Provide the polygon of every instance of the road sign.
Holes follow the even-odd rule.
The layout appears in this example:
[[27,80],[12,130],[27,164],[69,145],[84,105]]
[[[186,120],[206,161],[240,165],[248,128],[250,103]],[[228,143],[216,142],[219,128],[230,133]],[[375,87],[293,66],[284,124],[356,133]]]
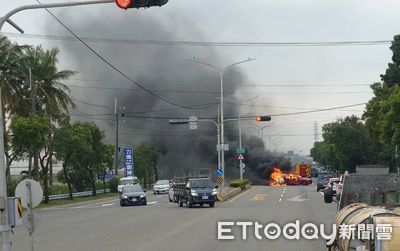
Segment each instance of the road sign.
[[112,171],[108,171],[104,173],[100,174],[98,174],[98,179],[101,180],[106,180],[110,179],[115,176],[115,172],[114,170]]
[[241,153],[238,157],[238,160],[244,160],[244,158],[242,154]]
[[133,151],[132,147],[126,147],[124,151],[125,158],[125,162],[126,174],[127,177],[134,176],[134,166]]
[[219,144],[221,145],[217,145],[217,151],[229,151],[229,144]]
[[[16,197],[20,197],[21,199],[22,207],[27,208],[28,208],[28,203],[30,199],[29,197],[31,197],[31,208],[35,208],[36,207],[40,204],[43,199],[43,191],[40,185],[40,183],[34,180],[28,179],[26,179],[22,181],[17,185],[15,192]],[[30,191],[30,196],[29,194]]]
[[224,180],[223,179],[221,176],[218,176],[216,179],[216,183],[221,184],[222,184]]
[[222,176],[223,175],[223,171],[222,168],[218,168],[217,170],[216,168],[216,175],[218,176]]
[[237,148],[236,151],[237,154],[244,154],[245,152],[245,148],[243,147],[239,148]]
[[197,127],[198,117],[194,116],[191,116],[188,121],[189,121],[189,127],[191,130],[195,130],[199,127]]

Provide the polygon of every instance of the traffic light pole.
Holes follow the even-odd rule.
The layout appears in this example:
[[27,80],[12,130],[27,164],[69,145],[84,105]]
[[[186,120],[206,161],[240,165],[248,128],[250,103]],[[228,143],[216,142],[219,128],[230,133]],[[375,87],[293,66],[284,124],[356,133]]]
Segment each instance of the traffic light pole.
[[[7,185],[6,170],[4,152],[4,123],[2,102],[0,102],[0,203],[5,207],[0,209],[0,250],[5,251],[11,251],[11,241],[10,237],[11,233],[11,228],[8,221],[7,193]],[[5,22],[9,23],[20,31],[22,31],[15,23],[10,20],[10,17],[19,12],[26,10],[38,9],[53,8],[66,7],[84,5],[100,4],[109,3],[113,3],[115,0],[93,0],[91,1],[70,2],[66,2],[43,4],[25,5],[12,10],[5,15],[0,18],[0,32],[1,32]],[[2,94],[0,88],[0,100],[2,100]]]

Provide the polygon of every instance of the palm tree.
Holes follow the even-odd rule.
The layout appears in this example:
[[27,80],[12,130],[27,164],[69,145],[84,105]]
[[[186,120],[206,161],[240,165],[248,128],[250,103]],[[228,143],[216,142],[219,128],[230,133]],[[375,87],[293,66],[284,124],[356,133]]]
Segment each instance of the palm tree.
[[[65,114],[69,113],[68,108],[70,107],[74,108],[75,105],[68,95],[70,89],[60,81],[66,80],[76,73],[70,70],[65,70],[59,71],[57,67],[59,48],[53,48],[49,50],[44,50],[39,44],[39,46],[27,48],[24,54],[24,62],[30,67],[33,83],[32,88],[36,88],[31,90],[36,92],[35,100],[31,99],[32,102],[35,101],[35,111],[40,115],[44,115],[48,116],[50,125],[54,122],[58,121]],[[46,195],[48,192],[48,172],[52,173],[52,158],[53,154],[52,145],[55,131],[55,127],[51,126],[52,130],[49,136],[49,143],[48,150],[45,156],[47,160],[44,164],[42,156],[41,162],[43,182],[45,185]],[[39,172],[38,154],[34,153],[34,171],[36,178],[38,178]],[[52,177],[50,177],[50,183],[52,183]]]
[[27,48],[24,54],[24,62],[31,68],[31,72],[34,85],[36,89],[38,99],[36,101],[37,106],[36,111],[50,115],[55,115],[61,113],[68,113],[68,107],[75,107],[75,105],[69,96],[70,89],[64,84],[60,82],[74,75],[76,72],[69,70],[58,71],[57,67],[59,48],[53,48],[50,50],[44,50],[39,44],[39,46]]
[[[28,101],[24,97],[27,90],[23,75],[21,72],[21,60],[24,50],[28,46],[20,46],[9,41],[7,37],[0,36],[0,85],[2,97],[1,100],[3,118],[6,118],[6,113],[10,119],[12,113],[21,112],[27,105]],[[9,137],[8,133],[5,129],[5,138],[6,172],[7,178],[10,179],[10,166],[15,157],[18,155],[18,151],[10,152]],[[2,119],[3,127],[6,129],[7,119]]]
[[29,48],[26,46],[20,46],[16,44],[11,43],[6,37],[0,35],[0,84],[2,95],[3,115],[16,112],[18,110],[22,107],[26,105],[27,101],[23,98],[27,90],[23,74],[21,71],[21,60],[23,55],[24,49]]

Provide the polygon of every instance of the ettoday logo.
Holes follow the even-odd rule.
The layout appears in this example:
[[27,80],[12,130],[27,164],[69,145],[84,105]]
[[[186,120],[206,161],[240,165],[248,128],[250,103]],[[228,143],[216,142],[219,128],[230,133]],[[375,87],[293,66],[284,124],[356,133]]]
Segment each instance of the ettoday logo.
[[302,238],[309,240],[322,238],[326,240],[328,245],[333,243],[335,239],[337,230],[336,225],[332,225],[332,230],[330,233],[326,233],[325,226],[322,224],[318,226],[312,223],[307,223],[302,226],[300,221],[296,220],[295,222],[286,224],[282,227],[276,223],[269,223],[264,225],[259,222],[218,222],[218,240],[233,240],[237,237],[232,234],[233,227],[239,227],[241,231],[241,239],[245,241],[248,237],[248,229],[253,228],[255,237],[259,240],[265,239],[272,240],[276,240],[282,236],[289,240],[299,240]]
[[292,240],[299,240],[302,238],[308,240],[318,239],[321,238],[325,240],[327,245],[332,245],[337,236],[343,239],[351,239],[370,240],[374,238],[374,233],[378,240],[391,240],[392,226],[389,224],[379,224],[339,225],[339,229],[335,224],[333,224],[329,233],[324,224],[317,225],[313,223],[309,223],[301,224],[300,220],[296,220],[295,222],[286,224],[282,227],[276,223],[269,223],[264,225],[258,222],[243,221],[237,222],[218,222],[217,226],[218,240],[233,240],[238,237],[233,234],[233,228],[238,227],[241,233],[239,237],[243,240],[247,240],[248,236],[248,230],[252,227],[256,239],[260,240],[264,239],[275,240],[283,236],[285,239]]

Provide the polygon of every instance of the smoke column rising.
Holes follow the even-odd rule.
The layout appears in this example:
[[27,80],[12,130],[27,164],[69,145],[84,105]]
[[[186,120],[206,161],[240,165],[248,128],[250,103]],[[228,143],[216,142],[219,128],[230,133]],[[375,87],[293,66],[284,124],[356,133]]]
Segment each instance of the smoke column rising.
[[[200,117],[217,118],[217,105],[195,110],[177,108],[146,93],[133,85],[102,62],[78,42],[63,41],[59,46],[64,54],[79,73],[70,83],[73,97],[94,105],[77,102],[78,110],[89,114],[104,131],[110,144],[114,136],[114,123],[112,118],[114,98],[118,97],[120,106],[125,108],[122,113],[126,114],[121,121],[120,133],[121,145],[137,145],[142,141],[157,141],[169,151],[161,160],[161,175],[169,177],[178,175],[182,170],[186,173],[201,168],[215,168],[217,163],[216,148],[217,141],[215,125],[208,123],[199,123],[199,130],[189,130],[187,125],[175,126],[168,125],[168,120],[159,118],[187,118],[193,115]],[[146,45],[136,45],[120,43],[89,43],[93,48],[123,72],[151,90],[157,90],[157,94],[175,103],[187,106],[217,103],[220,89],[218,73],[201,65],[190,62],[186,58],[196,57],[219,67],[239,60],[218,53],[217,48],[209,47],[162,46]],[[57,14],[77,35],[84,37],[120,38],[143,40],[192,40],[202,41],[201,30],[188,17],[181,19],[178,27],[167,25],[175,19],[171,13],[161,16],[151,15],[147,12],[137,12],[137,15],[112,15],[105,13],[96,13],[85,13],[85,22],[81,22],[78,13],[74,17]],[[272,157],[260,139],[247,135],[244,129],[243,141],[250,152],[246,156],[246,176],[258,182],[265,179],[266,170],[270,165]],[[235,151],[238,142],[237,123],[226,124],[225,139],[231,150],[226,155],[226,177],[239,177],[239,171]],[[238,66],[227,72],[224,79],[224,88],[226,92],[237,93],[241,83],[245,83],[247,79]],[[236,117],[239,112],[239,106],[226,104],[224,108],[224,117]],[[188,93],[184,91],[207,91],[213,93]],[[113,87],[121,89],[96,89],[96,87]],[[49,25],[50,33],[54,33],[54,25]],[[225,95],[226,98],[235,99],[235,95]],[[92,87],[86,89],[74,85]],[[134,116],[152,117],[154,118],[138,118]]]

